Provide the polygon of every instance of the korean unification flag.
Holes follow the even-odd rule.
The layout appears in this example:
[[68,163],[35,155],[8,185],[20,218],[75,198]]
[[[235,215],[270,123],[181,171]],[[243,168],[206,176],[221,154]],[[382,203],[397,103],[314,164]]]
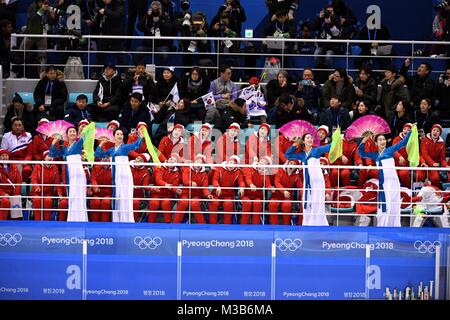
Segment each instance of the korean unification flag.
[[216,107],[216,103],[213,95],[212,92],[209,92],[209,93],[203,96],[202,97],[203,103],[204,101],[205,109],[208,110]]
[[267,116],[266,111],[266,102],[263,95],[262,91],[258,88],[259,89],[255,90],[250,98],[246,100],[246,104],[249,116]]
[[172,95],[172,101],[176,103],[178,103],[180,99],[179,93],[177,85],[177,84],[176,82],[174,86],[171,90],[169,94],[170,95]]
[[239,94],[239,98],[241,98],[247,101],[248,100],[252,98],[255,93],[256,90],[254,85],[252,85],[243,89],[242,90],[240,96]]

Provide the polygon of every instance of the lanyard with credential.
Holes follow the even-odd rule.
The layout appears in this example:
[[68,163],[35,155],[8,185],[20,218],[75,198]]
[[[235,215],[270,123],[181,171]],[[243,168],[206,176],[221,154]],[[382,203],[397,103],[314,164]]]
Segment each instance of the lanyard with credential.
[[[373,40],[376,40],[377,36],[377,29],[373,29],[375,30],[373,38]],[[371,40],[370,31],[368,28],[368,40]]]
[[[52,95],[53,85],[53,81],[48,81],[50,82],[47,82],[45,93],[47,96],[47,94]],[[49,89],[50,87],[50,91]]]

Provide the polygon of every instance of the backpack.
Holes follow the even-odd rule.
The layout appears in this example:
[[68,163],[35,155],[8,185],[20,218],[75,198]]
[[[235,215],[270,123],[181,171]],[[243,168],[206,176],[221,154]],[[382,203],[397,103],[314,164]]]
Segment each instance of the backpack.
[[64,70],[64,75],[65,79],[84,79],[83,63],[82,62],[80,57],[74,57],[70,56],[67,60]]

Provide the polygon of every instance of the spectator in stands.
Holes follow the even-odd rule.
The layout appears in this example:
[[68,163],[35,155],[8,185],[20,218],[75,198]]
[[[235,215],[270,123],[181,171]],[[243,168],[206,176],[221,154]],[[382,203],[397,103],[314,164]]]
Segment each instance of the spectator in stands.
[[[24,130],[24,124],[22,118],[17,118],[12,121],[12,130],[4,134],[2,139],[1,146],[2,149],[6,149],[9,153],[9,160],[32,161],[32,137],[30,133]],[[22,175],[24,181],[28,182],[31,175],[32,169],[31,165],[27,164],[19,164],[17,166]]]
[[363,100],[356,102],[356,109],[353,110],[349,112],[352,122],[353,122],[359,118],[364,116],[373,114],[373,113],[369,108],[367,103]]
[[33,110],[33,105],[29,103],[23,103],[23,100],[20,95],[16,93],[13,98],[11,104],[7,108],[6,114],[4,120],[4,124],[5,132],[11,131],[12,127],[12,121],[17,118],[21,118],[23,120],[25,131],[30,132],[34,132],[36,126],[36,122],[35,117]]
[[339,126],[343,132],[345,131],[351,123],[351,119],[350,118],[348,109],[342,107],[340,97],[338,96],[333,96],[329,103],[330,107],[324,111],[321,115],[319,123],[321,125],[327,125],[330,130],[329,136]]
[[[441,138],[442,131],[442,127],[438,124],[434,124],[431,129],[429,133],[422,139],[420,147],[420,154],[424,161],[426,165],[423,166],[434,167],[447,167],[446,158],[446,152],[445,141]],[[437,187],[440,187],[440,176],[439,171],[433,171],[417,171],[417,181],[425,181],[426,178],[431,181],[432,184]],[[445,177],[444,181],[448,180]]]
[[[163,15],[168,21],[173,22],[175,18],[176,12],[175,4],[173,0],[161,0],[162,9]],[[180,2],[189,2],[189,0],[183,0]],[[182,7],[181,5],[180,3],[180,7]]]
[[11,3],[11,1],[4,0],[0,0],[0,20],[7,20],[11,22],[14,30],[16,27],[16,18],[17,8],[16,3]]
[[87,96],[83,94],[79,94],[76,99],[76,102],[70,106],[68,111],[65,117],[65,120],[73,124],[74,125],[78,125],[78,124],[81,120],[85,119],[89,121],[92,121],[92,105],[87,104],[88,100]]
[[231,79],[232,71],[231,67],[228,65],[224,65],[219,67],[220,77],[210,82],[209,90],[213,95],[216,103],[214,108],[210,108],[206,110],[205,121],[209,123],[214,124],[220,119],[223,112],[227,107],[229,105],[230,101],[234,101],[237,97],[237,88],[235,84]]
[[322,96],[323,100],[322,107],[326,108],[330,107],[330,101],[333,96],[338,96],[342,107],[348,109],[346,110],[351,110],[352,105],[354,98],[355,90],[352,84],[352,78],[346,74],[348,73],[344,69],[338,68],[330,75],[328,80],[325,83],[322,89]]
[[169,96],[170,92],[176,83],[178,83],[178,78],[175,76],[173,67],[164,67],[163,74],[158,80],[154,88],[153,101],[158,104],[162,107],[167,101],[173,98]]
[[[90,34],[95,35],[99,34],[99,26],[97,16],[98,18],[98,9],[100,4],[102,0],[89,0],[85,1],[81,0],[77,0],[75,4],[80,7],[81,13],[81,18],[82,24],[85,24],[87,28],[87,32]],[[97,41],[92,39],[91,39],[91,41]]]
[[268,123],[275,125],[277,129],[289,122],[295,120],[305,120],[313,123],[313,117],[304,106],[301,99],[296,99],[293,95],[285,94],[281,95],[275,108],[273,108],[268,116]]
[[[220,15],[216,16],[212,19],[210,27],[208,31],[208,35],[212,37],[219,37],[224,39],[215,45],[217,53],[236,53],[240,51],[240,43],[236,41],[232,41],[226,38],[237,37],[237,31],[231,28],[235,26],[230,25],[231,19],[230,14],[226,12],[222,12]],[[220,56],[219,65],[227,64],[238,67],[239,63],[236,57],[226,55],[224,56]]]
[[406,81],[410,94],[410,105],[415,110],[419,109],[422,100],[426,98],[430,100],[430,101],[434,101],[433,96],[435,88],[435,84],[431,77],[431,73],[432,69],[431,65],[427,62],[421,63],[417,69],[416,75],[412,77],[407,75],[409,66],[411,65],[412,60],[409,58],[404,61],[404,62],[401,68],[400,73],[405,77]]
[[93,194],[92,195],[92,199],[90,201],[90,207],[92,211],[90,220],[96,222],[107,222],[111,221],[111,215],[112,183],[112,172],[110,163],[106,164],[104,163],[112,161],[108,155],[100,160],[101,164],[94,164],[90,177],[90,181]]
[[224,111],[220,122],[218,121],[214,122],[215,127],[223,132],[233,123],[238,123],[241,129],[249,128],[249,121],[248,119],[246,101],[241,98],[237,98],[229,104],[227,108]]
[[274,106],[276,101],[282,94],[286,93],[291,95],[294,94],[296,87],[292,84],[292,80],[289,76],[286,70],[281,69],[277,75],[277,79],[273,79],[268,82],[266,86],[267,94],[267,103],[269,107],[268,111]]
[[126,130],[126,134],[130,133],[131,129],[136,127],[138,123],[143,122],[147,124],[147,128],[150,127],[151,120],[149,111],[144,102],[142,102],[142,94],[136,92],[131,94],[128,102],[124,106],[119,116],[120,127]]
[[297,90],[295,94],[296,98],[300,98],[303,99],[305,108],[313,115],[314,119],[314,124],[318,123],[320,112],[320,107],[321,89],[320,84],[316,83],[314,79],[314,74],[312,68],[305,68],[302,76],[302,80],[298,82]]
[[418,130],[424,132],[424,133],[431,132],[431,127],[438,123],[439,123],[439,119],[437,113],[431,110],[431,100],[426,98],[425,98],[420,101],[420,105],[419,110],[414,111],[413,116],[415,122],[417,122],[417,126]]
[[159,123],[159,126],[155,134],[155,141],[160,141],[161,138],[169,133],[174,125],[181,125],[185,127],[192,122],[191,113],[191,104],[190,100],[186,98],[182,98],[176,104],[172,105],[166,104],[155,114],[154,123]]
[[[58,21],[55,10],[49,10],[50,5],[48,0],[34,0],[30,5],[27,12],[27,18],[28,16],[27,25],[25,31],[26,34],[46,34],[48,26],[45,25],[54,25]],[[20,45],[20,50],[31,50],[35,44],[38,51],[37,55],[38,59],[37,63],[41,65],[37,70],[40,75],[42,66],[46,63],[47,38],[43,37],[44,38],[24,38]],[[24,63],[36,63],[29,58],[35,55],[31,54],[25,57]]]
[[99,80],[93,93],[94,104],[92,107],[92,114],[94,121],[102,122],[106,122],[117,119],[122,102],[121,91],[122,82],[118,74],[116,66],[111,64],[104,65],[104,72]]
[[357,20],[355,15],[350,7],[342,0],[332,0],[331,4],[333,8],[334,16],[339,20],[339,24],[342,26],[342,30],[341,39],[352,39],[355,33],[355,27]]
[[[384,112],[384,115],[387,119],[391,119],[394,112],[395,112],[396,106],[399,101],[408,99],[408,89],[404,86],[405,82],[405,79],[403,75],[398,74],[397,68],[392,65],[388,65],[384,73],[384,78],[381,82],[381,94],[379,103],[381,107],[376,108],[376,112],[382,116]],[[409,105],[404,107],[409,110]]]
[[[315,53],[316,56],[315,59],[316,66],[321,66],[329,68],[329,67],[333,66],[333,60],[330,55],[340,54],[342,51],[341,44],[337,43],[332,43],[331,40],[338,40],[342,39],[342,35],[343,27],[340,18],[336,17],[334,13],[334,9],[332,5],[328,5],[324,10],[320,11],[319,15],[312,23],[312,30],[317,31],[319,35],[319,39],[325,40],[329,40],[329,42],[323,42],[319,43]],[[320,57],[316,55],[325,55],[327,57]]]
[[43,76],[36,86],[33,93],[35,104],[35,110],[37,119],[46,118],[53,120],[60,120],[64,119],[64,105],[67,101],[68,93],[66,85],[62,79],[58,79],[58,70],[53,66],[48,66]]
[[371,67],[367,65],[362,65],[359,69],[359,73],[358,77],[355,82],[355,99],[359,101],[363,100],[367,103],[370,110],[373,110],[377,102],[377,81],[373,76]]
[[163,162],[167,161],[174,154],[178,154],[177,163],[179,159],[180,160],[183,155],[183,148],[185,143],[185,139],[183,138],[185,129],[183,125],[177,123],[173,128],[168,135],[164,136],[161,140],[158,146],[158,150],[160,151],[160,161]]
[[[30,194],[33,198],[32,200],[34,212],[34,220],[38,221],[43,220],[47,221],[51,220],[51,212],[55,209],[60,209],[62,210],[67,209],[67,199],[63,199],[65,191],[61,183],[60,173],[58,167],[58,165],[50,163],[46,163],[42,165],[36,165],[31,176],[31,190]],[[48,162],[55,160],[49,156],[49,151],[45,150],[41,156],[41,160]]]
[[236,32],[236,37],[241,37],[242,25],[246,20],[246,15],[244,7],[241,4],[239,0],[225,0],[223,5],[219,9],[217,15],[218,16],[225,12],[229,15],[230,19],[230,28]]
[[[100,35],[112,36],[113,35],[121,36],[125,35],[125,19],[124,0],[104,0],[100,4],[97,17],[97,22],[99,26]],[[125,46],[124,41],[121,39],[116,40],[112,39],[98,39],[98,51],[123,51]],[[121,65],[125,65],[125,57],[122,53],[115,52],[113,56],[117,57],[117,63]],[[103,65],[105,62],[105,57],[107,53],[99,53],[97,56],[97,64]]]
[[[32,141],[32,159],[38,161],[42,159],[42,156],[45,151],[49,150],[50,147],[53,140],[52,137],[49,137],[43,134],[37,132]],[[45,118],[42,118],[38,123],[38,127],[41,125],[49,122],[49,120]]]
[[[204,40],[201,39],[197,40],[185,40],[181,42],[182,51],[185,52],[182,56],[183,66],[196,65],[199,61],[199,60],[205,57],[204,55],[200,55],[197,53],[202,53],[211,52],[211,42],[208,40]],[[203,38],[208,36],[208,27],[206,19],[206,15],[202,12],[195,12],[190,19],[189,23],[186,23],[186,20],[183,19],[181,23],[181,36],[188,37],[192,37]]]
[[391,132],[394,137],[399,135],[403,130],[404,129],[404,125],[412,122],[411,116],[408,108],[409,104],[407,100],[400,100],[397,104],[395,108],[395,112],[392,115],[390,121]]
[[245,152],[245,157],[244,159],[246,164],[252,164],[260,161],[263,157],[267,156],[272,158],[271,146],[270,139],[270,126],[266,123],[262,123],[257,132],[253,132],[253,134],[249,136],[246,143]]
[[450,68],[446,67],[445,74],[441,74],[438,80],[436,88],[436,93],[435,97],[439,102],[436,109],[441,120],[450,120]]
[[198,67],[193,67],[190,71],[188,76],[181,80],[180,87],[180,96],[188,98],[191,102],[193,120],[199,120],[203,122],[206,112],[203,101],[201,97],[208,93],[210,83],[208,79],[204,74],[203,70]]
[[240,143],[238,139],[239,132],[241,128],[238,123],[232,123],[228,128],[224,134],[216,141],[215,146],[215,163],[220,164],[230,159],[230,157],[234,155],[239,156],[240,152]]
[[288,11],[288,16],[289,20],[294,20],[294,15],[298,8],[299,2],[298,0],[265,0],[265,3],[268,10],[271,21],[275,21],[276,19],[276,12],[280,10],[280,9],[284,9]]
[[[171,166],[163,165],[162,167],[154,167],[155,185],[159,190],[159,192],[151,192],[150,196],[148,222],[156,222],[158,212],[157,210],[161,207],[163,215],[163,222],[170,223],[172,219],[172,206],[173,199],[182,194],[182,190],[179,186],[181,182],[181,172],[177,166]],[[177,153],[174,153],[168,157],[167,162],[169,164],[181,163],[181,159]]]
[[[315,53],[316,47],[313,42],[298,42],[297,44],[296,42],[297,48],[297,50],[299,54],[311,55]],[[312,34],[312,27],[310,21],[305,21],[307,22],[303,22],[300,26],[300,30],[299,39],[313,39]]]
[[[128,12],[127,17],[127,34],[128,36],[132,36],[134,35],[136,20],[139,23],[145,15],[145,11],[147,7],[147,0],[128,0],[127,3]],[[130,51],[131,45],[131,39],[128,39],[126,45],[126,49]]]
[[390,55],[393,53],[382,52],[380,47],[386,46],[387,44],[379,45],[377,41],[380,40],[391,40],[391,35],[388,28],[385,25],[381,24],[379,29],[375,28],[369,29],[366,23],[359,32],[358,40],[370,40],[374,42],[370,43],[363,43],[358,45],[361,49],[360,56],[372,56],[371,58],[363,57],[355,59],[355,65],[358,69],[362,64],[370,65],[374,69],[385,69],[391,63],[391,59],[387,58],[383,58],[379,56],[386,55]]
[[10,74],[10,66],[11,44],[11,36],[13,29],[12,22],[8,20],[0,20],[0,65],[2,66],[3,78],[8,78]]
[[[11,196],[19,196],[21,193],[22,181],[22,177],[19,170],[15,164],[1,164],[0,169],[0,220],[7,220],[9,217],[11,205]],[[9,161],[9,154],[8,150],[2,148],[0,151],[0,160],[5,161]],[[3,136],[3,141],[5,138]]]
[[239,188],[239,194],[242,198],[244,194],[245,183],[241,169],[236,166],[240,163],[240,159],[238,155],[232,155],[228,160],[224,162],[224,166],[221,166],[214,170],[214,174],[212,180],[214,201],[210,202],[209,209],[210,214],[209,217],[209,222],[212,224],[217,224],[218,220],[218,210],[220,205],[222,204],[224,213],[223,218],[223,224],[231,224],[234,211],[234,206],[236,195],[236,189]]
[[208,174],[204,166],[199,166],[206,163],[206,158],[203,154],[198,154],[194,161],[197,166],[184,167],[182,170],[182,183],[185,188],[179,198],[177,210],[174,216],[173,223],[181,223],[185,216],[186,212],[191,212],[197,223],[205,224],[206,220],[201,208],[201,199],[207,199],[212,200],[213,198],[209,190]]
[[[270,23],[266,29],[264,33],[265,37],[276,37],[288,39],[294,39],[296,36],[296,24],[294,20],[288,20],[288,11],[285,9],[281,9],[275,13],[276,20]],[[266,46],[266,51],[273,54],[290,53],[292,52],[294,46],[294,42],[285,42],[283,49],[279,48],[277,49],[271,48],[270,43],[264,42],[263,41],[263,45]],[[290,66],[289,63],[286,65],[285,61],[285,65]],[[283,58],[286,60],[287,57]]]
[[[147,13],[140,21],[138,25],[138,30],[144,33],[144,36],[158,37],[165,36],[176,36],[177,32],[176,27],[168,18],[164,16],[162,5],[160,1],[152,1]],[[146,39],[142,43],[142,45],[137,48],[137,51],[156,52],[156,65],[167,65],[168,59],[168,55],[163,53],[173,51],[173,40]],[[142,58],[148,55],[142,54]],[[136,60],[142,60],[141,58]]]
[[152,97],[155,84],[152,76],[145,71],[145,62],[141,61],[135,62],[135,67],[125,80],[123,82],[121,95],[122,95],[124,99],[128,99],[131,94],[136,92],[141,94],[144,102],[148,102],[152,100]]

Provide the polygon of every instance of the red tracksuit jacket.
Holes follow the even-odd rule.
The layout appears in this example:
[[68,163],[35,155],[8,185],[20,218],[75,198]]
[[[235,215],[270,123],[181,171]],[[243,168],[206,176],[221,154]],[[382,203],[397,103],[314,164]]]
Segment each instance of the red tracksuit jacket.
[[241,170],[233,167],[233,170],[228,170],[222,167],[218,167],[215,171],[212,179],[212,183],[215,188],[222,188],[221,198],[234,198],[236,192],[235,188],[237,187],[242,188],[240,187],[245,187],[245,184]]
[[[274,177],[274,183],[276,190],[272,195],[273,198],[285,199],[283,192],[287,189],[295,188],[296,187],[300,189],[303,187],[302,178],[298,169],[294,170],[290,176],[284,168],[279,168],[277,172]],[[292,195],[294,190],[286,190]]]
[[[191,198],[204,198],[208,197],[210,193],[209,188],[208,175],[203,166],[200,171],[196,171],[190,167],[184,167],[182,175],[182,179],[183,185],[187,187],[191,187],[193,182],[197,183],[197,188],[187,189],[183,189],[184,196],[188,196]],[[204,188],[198,188],[202,186]]]
[[[270,189],[272,186],[269,174],[261,175],[257,169],[253,168],[244,168],[243,171],[246,185],[246,189],[244,195],[246,197],[252,198],[254,199],[259,198],[263,199],[263,190],[259,189],[260,188]],[[254,184],[258,189],[255,191],[250,190],[250,184]]]
[[[168,167],[162,166],[162,167],[154,169],[155,181],[155,186],[160,186],[160,191],[157,195],[157,197],[173,198],[175,191],[178,187],[181,181],[181,177],[180,172],[177,168],[173,170],[174,167]],[[172,184],[172,188],[167,188],[163,187],[167,184]]]
[[[216,158],[216,163],[220,164],[228,160],[229,157],[233,155],[239,155],[240,151],[240,144],[238,140],[236,138],[232,141],[229,140],[226,133],[225,133],[217,140],[215,148]],[[227,154],[227,150],[228,148],[228,152]]]
[[427,134],[425,138],[421,141],[420,152],[426,164],[431,167],[435,163],[439,163],[443,167],[447,166],[445,159],[446,156],[445,143],[441,137],[435,141],[432,139],[430,134]]
[[252,164],[255,156],[259,159],[265,156],[272,156],[270,140],[267,138],[262,141],[259,138],[258,133],[253,133],[255,134],[250,135],[246,143],[245,156],[245,164]]
[[[280,164],[284,164],[287,160],[285,156],[285,152],[292,146],[292,142],[291,142],[282,135],[279,135],[276,140],[275,143],[275,153],[278,153],[279,158],[279,162]],[[297,146],[295,153],[300,153],[302,150],[301,146]]]
[[[98,165],[94,165],[90,176],[91,180],[92,190],[97,186],[112,186],[112,176],[111,167],[109,166]],[[98,193],[94,193],[95,196],[102,197],[112,197],[112,187],[99,187],[100,191]]]
[[[408,155],[406,149],[407,148],[403,148],[394,154],[394,157],[396,166],[400,166],[399,159],[401,155],[405,160],[405,164],[403,166],[409,167]],[[393,139],[392,145],[395,145],[401,141],[404,137],[403,133],[401,133]],[[420,156],[420,164],[425,163],[424,159],[423,158],[421,154]]]
[[[49,168],[48,166],[36,165],[32,173],[31,178],[31,182],[32,186],[31,193],[33,195],[53,196],[57,195],[62,196],[65,194],[63,186],[61,184],[61,180],[59,171],[57,165],[51,165]],[[38,187],[41,188],[40,192],[35,191]],[[52,184],[54,186],[48,186]]]
[[38,160],[36,161],[42,160],[43,153],[48,150],[49,150],[53,140],[52,138],[48,138],[44,141],[42,134],[38,134],[33,138],[32,143],[32,156],[33,160]]
[[170,157],[172,153],[176,153],[180,155],[180,157],[183,157],[183,149],[184,139],[180,137],[178,141],[174,143],[171,139],[169,135],[168,135],[164,137],[163,137],[159,144],[158,149],[161,153],[160,157],[160,161],[163,162],[170,158]]
[[134,187],[135,185],[134,192],[134,197],[137,198],[144,198],[144,190],[148,190],[148,188],[150,184],[151,176],[147,166],[131,166],[131,169],[133,177]]
[[[345,165],[359,165],[362,164],[362,160],[358,152],[358,148],[357,144],[353,141],[349,141],[344,139],[343,142],[343,155],[348,158],[349,162]],[[344,165],[344,164],[343,163],[341,158],[339,158],[332,164],[335,165]]]
[[189,140],[190,160],[194,161],[195,157],[197,154],[201,154],[205,156],[206,158],[206,163],[210,164],[211,162],[212,164],[212,144],[211,140],[206,140],[202,142],[200,142],[200,140],[198,136],[200,134],[196,133],[193,133],[195,134],[192,134]]
[[7,171],[3,165],[0,165],[0,196],[4,196],[5,194],[12,195],[20,195],[21,191],[22,177],[19,172],[17,168],[14,164],[8,165],[9,171]]

